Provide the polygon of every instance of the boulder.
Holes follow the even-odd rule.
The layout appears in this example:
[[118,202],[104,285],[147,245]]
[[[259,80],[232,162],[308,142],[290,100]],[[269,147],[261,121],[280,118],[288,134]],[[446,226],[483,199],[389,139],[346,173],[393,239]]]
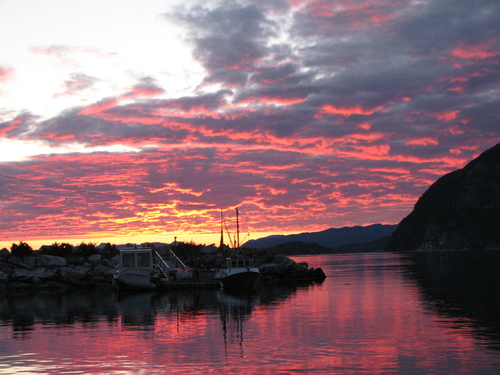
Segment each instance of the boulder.
[[310,279],[312,280],[319,281],[323,281],[326,277],[325,273],[324,272],[321,267],[317,267],[319,268],[312,268],[308,271],[310,271]]
[[32,256],[19,257],[17,256],[12,256],[9,258],[9,262],[14,265],[21,268],[32,269],[36,268],[36,264],[37,260],[36,257]]
[[22,268],[17,268],[13,270],[11,277],[12,280],[23,281],[31,281],[35,278],[42,279],[50,279],[54,277],[55,273],[51,270],[44,267],[39,267],[33,270]]
[[119,262],[119,255],[116,255],[111,258],[107,260],[106,261],[107,265],[111,267],[115,267],[118,266]]
[[280,264],[280,267],[283,272],[287,273],[291,271],[295,268],[296,264],[296,263],[293,259],[287,258],[285,261]]
[[61,267],[60,270],[61,274],[61,278],[66,282],[72,284],[83,286],[88,285],[90,278],[90,268],[88,267],[78,266],[74,268],[68,267]]
[[291,269],[291,273],[296,274],[302,274],[307,271],[308,267],[306,262],[306,264],[302,263],[297,263],[299,264],[295,264],[295,266]]
[[266,251],[259,251],[254,257],[255,260],[257,264],[259,264],[272,263],[274,258],[274,253],[273,253]]
[[9,275],[7,273],[0,271],[0,283],[3,282],[5,282],[9,279]]
[[67,265],[76,266],[81,266],[85,264],[86,263],[84,258],[82,257],[72,257],[68,259],[67,260]]
[[94,276],[112,276],[116,269],[114,267],[110,267],[103,264],[98,264],[91,270],[91,274]]
[[102,256],[99,254],[93,254],[88,257],[88,262],[91,264],[96,264],[101,260]]
[[298,264],[298,265],[302,265],[305,266],[306,269],[309,268],[308,263],[306,262],[301,262],[299,263]]
[[273,263],[280,265],[285,262],[289,259],[285,254],[276,254],[273,259]]
[[0,259],[8,259],[11,255],[10,251],[9,251],[5,248],[4,248],[0,250]]
[[275,263],[267,263],[260,265],[259,268],[260,273],[264,275],[269,274],[277,274],[279,270],[278,265]]
[[67,262],[65,258],[57,256],[42,254],[38,256],[38,263],[37,261],[38,266],[43,266],[51,268],[54,267],[62,267],[67,265]]
[[2,272],[8,275],[11,275],[15,266],[12,264],[7,262],[1,261],[0,262],[0,272]]

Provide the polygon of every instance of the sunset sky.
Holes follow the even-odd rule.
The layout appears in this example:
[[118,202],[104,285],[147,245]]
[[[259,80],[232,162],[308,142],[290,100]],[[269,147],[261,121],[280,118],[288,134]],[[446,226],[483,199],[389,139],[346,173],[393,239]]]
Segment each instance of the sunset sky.
[[328,228],[378,223],[395,224],[410,213],[419,196],[442,175],[459,168],[500,141],[500,2],[496,0],[317,0],[217,1],[123,0],[0,0],[0,249],[22,240],[34,245],[77,241],[106,242],[179,241],[218,242],[220,209],[224,212],[229,230],[234,230],[235,208],[240,206],[242,238],[255,239],[265,235],[320,231]]

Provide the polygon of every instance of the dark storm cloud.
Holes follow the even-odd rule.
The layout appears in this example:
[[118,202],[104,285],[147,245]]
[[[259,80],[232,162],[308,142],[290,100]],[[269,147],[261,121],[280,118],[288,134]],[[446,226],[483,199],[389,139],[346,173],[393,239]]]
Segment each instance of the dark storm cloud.
[[[195,44],[195,56],[212,74],[206,79],[213,82],[217,79],[230,84],[241,83],[245,81],[244,77],[247,72],[257,60],[267,55],[266,39],[273,35],[273,22],[266,18],[258,4],[242,5],[230,2],[212,9],[198,6],[184,10],[174,16],[170,15],[166,16],[178,22],[182,21],[189,28],[190,40]],[[239,71],[238,75],[233,75],[228,72],[222,74],[221,70],[226,71]]]
[[427,55],[432,54],[441,54],[446,50],[462,43],[474,45],[497,38],[500,30],[498,19],[500,12],[500,3],[490,0],[479,1],[453,0],[445,0],[443,1],[428,1],[419,6],[416,12],[409,17],[403,22],[397,24],[393,29],[402,43],[408,43],[418,53]]

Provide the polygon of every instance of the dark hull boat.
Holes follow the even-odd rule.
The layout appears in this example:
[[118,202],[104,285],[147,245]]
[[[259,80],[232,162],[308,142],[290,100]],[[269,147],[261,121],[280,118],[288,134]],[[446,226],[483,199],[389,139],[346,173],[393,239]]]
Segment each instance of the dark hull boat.
[[[246,257],[240,254],[239,243],[239,211],[236,207],[237,235],[237,241],[233,250],[234,255],[226,259],[226,267],[218,270],[215,274],[214,279],[218,280],[225,289],[246,289],[255,287],[260,275],[259,267],[255,267],[253,258]],[[224,248],[223,239],[223,217],[221,211],[221,249]]]
[[226,267],[217,271],[214,278],[220,281],[224,288],[229,288],[233,289],[240,288],[251,288],[255,286],[260,276],[259,268],[253,266],[253,259],[240,259],[236,258],[234,259],[228,258],[226,261]]

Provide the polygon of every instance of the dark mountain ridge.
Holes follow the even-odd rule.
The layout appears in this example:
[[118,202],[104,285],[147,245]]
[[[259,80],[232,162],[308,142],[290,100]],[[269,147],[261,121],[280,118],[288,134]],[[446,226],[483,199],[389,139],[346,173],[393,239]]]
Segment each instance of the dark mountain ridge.
[[443,249],[477,249],[500,248],[500,143],[482,153],[463,168],[447,174],[440,178],[420,197],[411,213],[399,223],[386,248],[387,251],[406,251]]
[[256,240],[251,240],[245,243],[242,247],[251,248],[268,248],[292,242],[299,242],[309,244],[316,244],[322,247],[329,248],[334,248],[343,245],[358,243],[365,243],[377,240],[383,237],[391,235],[398,225],[392,225],[374,224],[367,226],[360,226],[337,228],[332,228],[318,232],[310,232],[288,235],[276,235],[264,237]]
[[293,242],[289,242],[266,248],[265,250],[271,253],[285,254],[289,256],[298,255],[307,255],[330,254],[349,253],[372,252],[383,252],[391,236],[385,236],[373,241],[360,243],[351,243],[338,246],[333,248],[325,247],[315,243],[308,243],[297,241]]

